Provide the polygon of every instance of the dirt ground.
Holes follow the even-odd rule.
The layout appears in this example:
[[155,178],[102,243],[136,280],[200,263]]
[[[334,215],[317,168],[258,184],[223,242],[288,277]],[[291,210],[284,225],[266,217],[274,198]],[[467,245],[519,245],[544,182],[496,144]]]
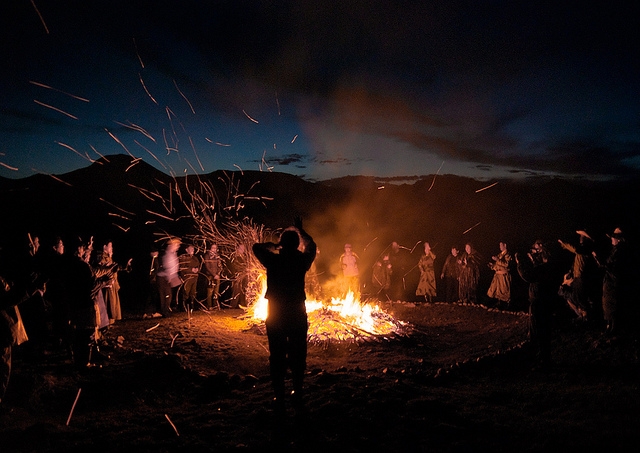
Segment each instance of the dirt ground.
[[264,328],[247,320],[242,310],[196,311],[189,317],[184,311],[169,318],[147,319],[132,315],[110,327],[100,352],[108,357],[101,366],[77,371],[63,354],[51,354],[41,361],[28,360],[17,351],[11,382],[0,415],[1,452],[116,451],[126,447],[132,450],[162,452],[187,451],[347,451],[353,452],[400,451],[452,452],[483,451],[550,451],[592,449],[622,450],[640,441],[639,343],[637,334],[628,332],[612,339],[603,336],[598,328],[567,321],[558,322],[553,341],[553,366],[547,370],[534,370],[527,335],[527,315],[521,312],[500,311],[479,306],[395,303],[380,306],[388,313],[407,323],[407,334],[356,343],[310,343],[306,381],[306,414],[297,414],[289,406],[286,420],[277,424],[270,406],[272,394],[268,374],[268,349]]

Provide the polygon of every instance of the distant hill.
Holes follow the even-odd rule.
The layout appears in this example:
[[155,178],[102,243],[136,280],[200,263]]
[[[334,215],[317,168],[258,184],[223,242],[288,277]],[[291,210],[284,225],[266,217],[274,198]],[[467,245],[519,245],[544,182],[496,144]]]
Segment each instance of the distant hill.
[[487,182],[450,175],[426,176],[412,184],[381,184],[376,178],[356,176],[312,183],[290,174],[252,171],[218,171],[204,175],[173,178],[142,161],[136,161],[125,155],[108,156],[85,168],[61,175],[38,175],[16,180],[0,178],[0,202],[5,216],[0,228],[0,245],[5,255],[27,249],[27,233],[39,235],[48,247],[56,234],[68,238],[95,236],[97,243],[111,238],[122,259],[133,255],[138,263],[144,263],[157,238],[165,232],[180,236],[194,231],[177,195],[176,184],[180,193],[196,189],[203,183],[211,184],[222,207],[241,198],[243,207],[237,211],[239,218],[250,217],[257,223],[273,229],[288,226],[295,215],[300,215],[321,249],[317,264],[327,275],[338,273],[337,261],[345,242],[350,242],[367,267],[395,240],[412,252],[411,259],[417,262],[422,252],[420,241],[429,240],[437,256],[436,271],[453,245],[472,241],[487,260],[497,251],[499,240],[507,240],[512,250],[523,249],[538,237],[555,243],[558,238],[574,241],[576,229],[586,229],[604,247],[608,246],[605,234],[619,226],[635,239],[639,230],[637,215],[639,187],[638,181],[616,182],[569,181],[557,179]]

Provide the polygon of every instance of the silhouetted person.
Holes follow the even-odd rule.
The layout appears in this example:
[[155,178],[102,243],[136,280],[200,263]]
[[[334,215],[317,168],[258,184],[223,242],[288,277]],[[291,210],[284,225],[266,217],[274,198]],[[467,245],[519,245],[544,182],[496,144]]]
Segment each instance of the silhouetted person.
[[404,247],[401,247],[395,240],[391,245],[391,249],[389,253],[389,261],[391,265],[391,275],[389,294],[392,300],[397,301],[405,300],[404,285],[404,279],[407,263],[406,253],[403,251]]
[[460,267],[458,263],[458,254],[459,250],[456,246],[452,246],[450,254],[447,257],[443,266],[441,275],[440,277],[444,282],[445,301],[450,303],[459,301],[459,279]]
[[538,240],[533,245],[531,251],[524,256],[516,253],[515,257],[517,265],[517,270],[522,279],[530,285],[528,291],[530,323],[529,333],[532,344],[537,348],[538,364],[545,369],[551,364],[551,350],[550,346],[551,330],[551,324],[554,300],[557,296],[558,280],[554,274],[554,270],[550,262],[550,254],[542,242]]
[[479,263],[480,265],[480,256],[471,243],[467,243],[465,246],[465,251],[459,256],[458,263],[460,267],[459,280],[459,296],[462,303],[478,304],[477,290],[480,274]]
[[[302,404],[303,379],[306,366],[308,323],[305,302],[305,275],[316,257],[316,245],[312,238],[303,230],[301,219],[296,218],[295,227],[286,229],[280,237],[279,243],[267,242],[254,244],[252,249],[256,257],[266,269],[267,279],[267,289],[265,297],[268,301],[268,310],[266,325],[270,355],[270,373],[275,396],[275,410],[278,415],[284,415],[285,377],[288,364],[292,372],[294,404],[299,408]],[[298,250],[302,239],[303,251]]]
[[[607,235],[611,240],[611,249],[609,255],[604,263],[598,261],[599,265],[604,269],[603,286],[602,291],[602,304],[604,320],[606,324],[606,333],[610,335],[617,333],[619,329],[619,323],[624,317],[620,315],[627,315],[629,307],[625,306],[627,302],[627,295],[628,287],[630,283],[629,279],[630,257],[622,230],[617,227],[612,234]],[[593,257],[597,260],[597,256],[594,251]]]

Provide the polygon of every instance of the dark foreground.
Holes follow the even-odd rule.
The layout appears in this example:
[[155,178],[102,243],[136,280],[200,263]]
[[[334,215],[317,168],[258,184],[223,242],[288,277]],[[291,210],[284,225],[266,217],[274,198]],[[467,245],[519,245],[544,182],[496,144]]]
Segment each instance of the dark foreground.
[[527,315],[469,306],[393,304],[383,308],[414,327],[408,336],[356,344],[313,344],[309,349],[306,412],[299,414],[289,408],[286,420],[276,421],[270,407],[267,342],[260,328],[249,324],[238,309],[196,313],[189,320],[184,312],[168,319],[144,319],[132,316],[111,328],[100,351],[109,357],[102,366],[76,371],[63,354],[53,353],[41,361],[32,362],[18,354],[5,403],[0,414],[0,451],[5,452],[119,451],[124,448],[141,451],[264,451],[275,448],[287,451],[348,451],[352,452],[399,451],[567,451],[592,450],[622,451],[640,442],[639,336],[628,332],[613,338],[603,337],[597,328],[560,321],[553,344],[554,365],[549,370],[533,370],[526,334]]

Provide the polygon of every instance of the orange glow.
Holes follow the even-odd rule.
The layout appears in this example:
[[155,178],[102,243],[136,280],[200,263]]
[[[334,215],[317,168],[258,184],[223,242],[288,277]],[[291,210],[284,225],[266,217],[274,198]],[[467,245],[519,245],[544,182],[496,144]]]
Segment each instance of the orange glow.
[[[360,297],[350,290],[344,297],[332,297],[330,303],[316,300],[305,300],[309,324],[309,337],[319,341],[359,341],[370,337],[387,336],[402,333],[406,325],[387,314],[377,305],[370,302],[361,302]],[[261,273],[258,280],[261,290],[260,295],[255,303],[248,309],[251,320],[257,324],[266,321],[268,310],[268,300],[264,297],[266,290],[266,275]]]

